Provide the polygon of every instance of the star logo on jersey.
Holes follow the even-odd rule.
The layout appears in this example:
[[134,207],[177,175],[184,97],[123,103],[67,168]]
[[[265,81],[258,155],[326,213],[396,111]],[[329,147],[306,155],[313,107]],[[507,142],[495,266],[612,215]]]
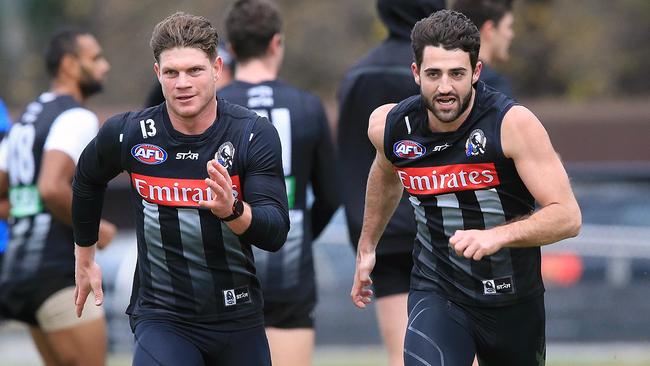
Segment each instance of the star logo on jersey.
[[481,129],[476,129],[471,132],[469,137],[466,142],[465,146],[466,156],[471,157],[469,156],[473,156],[484,155],[486,146],[487,139],[484,133]]
[[482,280],[483,285],[484,289],[484,295],[510,294],[514,293],[514,287],[512,277],[504,277],[502,278],[486,280]]
[[227,169],[230,169],[233,165],[235,149],[232,143],[228,141],[224,143],[220,146],[215,154],[215,160],[220,164]]
[[247,286],[243,286],[245,287],[240,287],[235,289],[231,289],[223,290],[224,306],[228,307],[240,304],[251,303],[249,291]]

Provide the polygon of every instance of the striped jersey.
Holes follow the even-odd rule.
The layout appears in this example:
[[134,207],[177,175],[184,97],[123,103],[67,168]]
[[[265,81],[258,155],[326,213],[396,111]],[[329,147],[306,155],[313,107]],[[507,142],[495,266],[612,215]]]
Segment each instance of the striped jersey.
[[419,95],[404,100],[389,112],[386,122],[384,144],[386,157],[391,161],[402,184],[410,196],[410,202],[414,209],[417,231],[413,254],[414,264],[410,287],[417,290],[434,290],[462,303],[490,306],[499,306],[513,303],[544,292],[540,269],[540,248],[504,248],[492,255],[477,261],[458,256],[448,243],[455,230],[488,229],[532,213],[534,209],[534,199],[518,175],[513,160],[504,156],[501,146],[501,123],[506,112],[516,103],[511,99],[479,82],[476,86],[475,102],[467,119],[455,132],[432,133],[428,126],[427,110]]
[[[74,182],[73,215],[76,242],[80,245],[92,245],[96,240],[99,217],[98,200],[106,183],[122,171],[128,173],[131,185],[131,199],[136,221],[138,257],[131,300],[127,312],[134,319],[164,317],[224,330],[242,329],[263,324],[262,311],[263,304],[259,281],[255,274],[251,244],[276,251],[284,240],[288,226],[286,193],[282,176],[280,144],[277,133],[267,120],[248,110],[218,99],[217,120],[201,135],[185,135],[174,129],[164,104],[141,111],[122,114],[110,118],[100,130],[95,140],[88,145],[80,160]],[[251,227],[240,236],[235,235],[228,226],[206,209],[199,208],[198,201],[212,199],[212,191],[203,180],[207,177],[206,163],[213,158],[227,168],[233,183],[233,193],[251,206],[252,218]],[[255,230],[263,232],[253,237]]]
[[[255,262],[266,300],[284,301],[299,299],[312,294],[316,287],[312,249],[312,238],[318,236],[330,219],[338,206],[338,182],[336,178],[334,164],[335,160],[333,144],[330,135],[326,115],[321,102],[316,96],[298,89],[279,80],[272,80],[254,84],[236,80],[217,92],[219,96],[233,103],[246,107],[269,119],[278,131],[282,146],[283,169],[288,198],[291,227],[285,244],[278,252],[272,253],[254,248]],[[307,192],[310,185],[313,193],[313,205],[308,203]]]
[[70,277],[70,284],[74,284],[74,244],[71,226],[54,218],[45,205],[37,188],[37,184],[41,173],[41,163],[46,150],[57,150],[65,153],[76,163],[84,147],[95,135],[99,126],[97,118],[92,112],[84,108],[69,95],[62,95],[46,92],[28,105],[19,120],[15,122],[8,133],[3,156],[6,161],[0,164],[6,168],[9,180],[10,220],[10,238],[5,255],[0,279],[4,282],[32,279],[38,281],[54,276]]

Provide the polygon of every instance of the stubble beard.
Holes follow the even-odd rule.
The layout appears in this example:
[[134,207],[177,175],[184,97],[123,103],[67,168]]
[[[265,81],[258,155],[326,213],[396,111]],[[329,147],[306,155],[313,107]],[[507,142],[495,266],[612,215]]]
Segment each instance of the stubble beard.
[[[435,94],[431,99],[427,98],[421,91],[421,97],[427,109],[433,113],[434,115],[440,122],[447,123],[453,122],[459,118],[468,108],[471,100],[471,95],[474,88],[470,88],[469,92],[465,96],[464,98],[460,98],[457,94],[451,93],[443,95],[439,93]],[[460,107],[455,112],[448,113],[442,112],[436,108],[434,100],[442,96],[449,96],[453,97],[460,102]]]

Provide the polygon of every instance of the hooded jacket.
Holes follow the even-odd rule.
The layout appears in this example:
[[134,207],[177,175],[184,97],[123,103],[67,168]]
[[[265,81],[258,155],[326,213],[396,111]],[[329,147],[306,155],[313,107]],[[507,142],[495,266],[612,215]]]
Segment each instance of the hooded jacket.
[[[444,7],[444,0],[378,0],[377,7],[381,19],[388,29],[389,36],[380,45],[373,49],[346,73],[338,93],[339,101],[338,144],[341,170],[343,174],[343,198],[350,239],[356,248],[362,224],[367,179],[370,167],[375,155],[375,149],[367,138],[368,118],[374,109],[386,103],[396,103],[420,92],[409,69],[413,59],[410,37],[411,30],[417,21]],[[377,249],[378,254],[402,252],[406,253],[411,252],[416,231],[412,208],[405,194],[387,227]]]

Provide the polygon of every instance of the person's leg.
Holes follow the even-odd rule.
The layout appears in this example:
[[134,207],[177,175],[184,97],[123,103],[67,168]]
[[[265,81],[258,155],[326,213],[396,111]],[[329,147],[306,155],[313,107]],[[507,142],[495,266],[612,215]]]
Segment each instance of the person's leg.
[[468,366],[472,364],[476,350],[467,314],[458,306],[434,293],[419,291],[411,291],[408,302],[409,316],[405,340],[404,355],[404,362],[406,366],[419,366],[423,365],[440,366]]
[[313,328],[301,328],[287,329],[267,327],[266,332],[271,353],[271,356],[274,366],[307,366],[311,365],[315,341],[315,332]]
[[206,360],[206,365],[233,366],[272,366],[271,356],[266,335],[264,328],[262,326],[254,328],[248,329],[241,331],[236,331],[230,332],[228,346],[224,350],[219,353],[217,358]]
[[408,317],[407,305],[408,293],[402,293],[378,298],[376,302],[376,315],[380,332],[388,354],[389,361],[388,366],[403,366],[403,361],[404,339],[406,331]]
[[34,326],[29,326],[30,334],[39,353],[42,359],[45,366],[56,366],[60,364],[54,352],[49,343],[46,335],[38,328]]
[[67,287],[50,295],[37,310],[36,315],[40,332],[31,332],[34,340],[41,343],[39,350],[45,360],[51,359],[52,354],[59,363],[66,365],[104,365],[106,360],[107,344],[106,327],[103,308],[95,306],[91,297],[88,298],[82,317],[78,318],[71,303],[74,292],[74,287]]
[[182,330],[176,328],[170,323],[166,321],[148,320],[137,322],[134,329],[135,345],[132,364],[135,366],[173,366],[177,365],[198,366],[203,366],[205,363],[201,351],[189,338],[184,335]]
[[408,315],[407,305],[410,282],[410,274],[413,263],[411,252],[378,255],[376,265],[372,274],[376,299],[376,315],[380,332],[389,358],[389,366],[403,366],[404,339],[406,331]]
[[266,301],[264,308],[266,330],[273,366],[311,366],[315,342],[315,336],[313,314],[316,302],[315,292],[302,299],[291,302],[282,302]]
[[545,312],[543,295],[520,304],[483,310],[480,316],[474,317],[478,320],[478,356],[481,366],[537,366],[544,365],[546,357],[545,336]]

